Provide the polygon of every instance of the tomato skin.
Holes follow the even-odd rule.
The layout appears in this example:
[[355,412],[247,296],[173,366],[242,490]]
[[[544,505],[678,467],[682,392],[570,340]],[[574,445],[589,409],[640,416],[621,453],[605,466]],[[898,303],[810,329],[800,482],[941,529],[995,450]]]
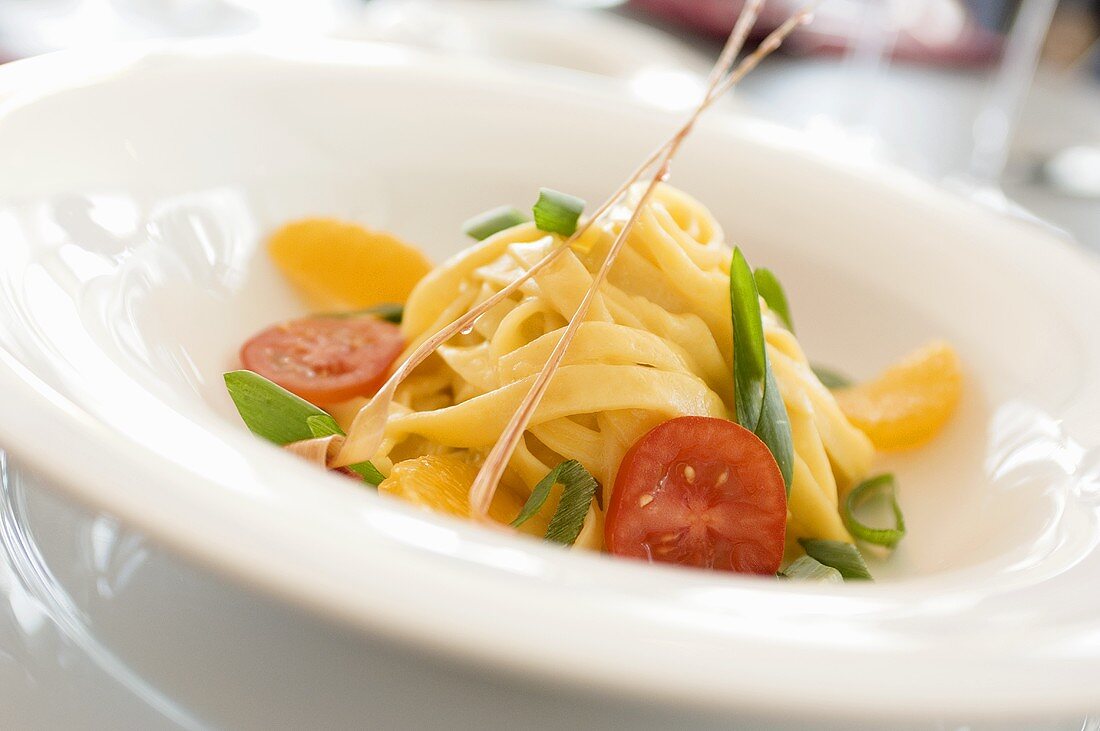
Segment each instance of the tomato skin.
[[391,365],[404,349],[405,343],[397,326],[374,317],[309,317],[280,323],[261,331],[245,342],[240,351],[240,358],[244,367],[265,377],[304,399],[316,404],[331,404],[358,396],[373,395],[382,384]]
[[668,420],[646,433],[627,451],[619,468],[606,517],[605,542],[611,554],[645,560],[750,574],[775,575],[783,558],[787,508],[785,484],[774,457],[759,438],[736,423],[717,418],[688,416]]

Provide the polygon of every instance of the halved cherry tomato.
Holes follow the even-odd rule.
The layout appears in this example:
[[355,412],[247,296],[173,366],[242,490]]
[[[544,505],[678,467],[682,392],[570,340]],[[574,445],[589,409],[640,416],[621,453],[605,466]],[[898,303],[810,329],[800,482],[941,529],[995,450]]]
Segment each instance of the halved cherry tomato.
[[782,475],[769,449],[757,436],[735,423],[718,418],[687,416],[665,421],[641,437],[626,453],[618,471],[604,527],[606,544],[610,553],[639,559],[751,574],[775,574],[783,558],[786,517],[786,494]]
[[405,347],[399,327],[371,316],[349,318],[327,317],[310,317],[277,324],[256,334],[241,347],[240,356],[243,366],[265,377],[310,402],[321,404],[332,403],[375,393],[381,385],[390,366]]

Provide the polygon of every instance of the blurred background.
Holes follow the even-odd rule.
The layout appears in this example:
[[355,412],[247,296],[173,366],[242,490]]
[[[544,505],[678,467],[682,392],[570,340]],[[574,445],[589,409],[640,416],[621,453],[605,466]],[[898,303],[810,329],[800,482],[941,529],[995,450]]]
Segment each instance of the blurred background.
[[[849,158],[876,157],[893,161],[987,203],[1049,224],[1100,251],[1100,0],[824,0],[812,25],[796,34],[782,52],[745,80],[734,103],[744,112],[800,129],[825,151]],[[289,44],[306,36],[327,36],[408,44],[507,62],[563,67],[578,73],[616,78],[640,95],[665,106],[686,107],[701,93],[701,80],[741,7],[739,0],[0,0],[0,62],[70,47],[113,41],[204,36],[277,35]],[[800,6],[802,1],[774,0],[766,4],[756,41]]]

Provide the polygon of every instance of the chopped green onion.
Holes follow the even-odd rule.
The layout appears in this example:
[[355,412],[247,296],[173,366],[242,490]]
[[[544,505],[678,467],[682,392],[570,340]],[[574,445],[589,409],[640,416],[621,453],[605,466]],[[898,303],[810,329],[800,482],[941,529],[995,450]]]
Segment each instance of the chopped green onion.
[[[239,370],[225,373],[223,377],[228,391],[243,421],[254,434],[280,446],[299,441],[344,433],[332,416],[253,371]],[[384,477],[369,461],[348,466],[373,485],[377,485]]]
[[790,311],[789,303],[784,290],[776,275],[767,268],[757,268],[754,273],[754,278],[759,294],[763,298],[769,309],[779,317],[790,332],[794,333],[793,320]]
[[547,474],[535,487],[516,519],[511,522],[512,527],[519,527],[536,514],[543,506],[553,486],[558,483],[560,474],[564,466],[571,463],[567,461],[561,463]]
[[798,558],[793,562],[779,575],[789,579],[826,583],[842,583],[844,579],[838,570],[830,566],[827,566],[807,555]]
[[[314,438],[322,438],[335,435],[344,436],[344,432],[335,420],[327,413],[323,415],[315,415],[307,418],[307,424]],[[385,479],[384,475],[369,461],[348,465],[347,468],[360,475],[368,484],[376,487]]]
[[322,438],[335,435],[344,435],[343,431],[333,417],[326,413],[319,415],[314,415],[307,417],[306,422],[313,438]]
[[352,318],[370,315],[395,324],[400,324],[403,317],[404,305],[399,303],[385,303],[368,308],[343,312],[332,312],[319,314],[320,317],[337,318],[343,319],[348,318]]
[[308,423],[310,416],[325,417],[335,423],[331,416],[322,410],[256,373],[244,369],[223,374],[227,389],[247,427],[255,434],[280,446],[299,441],[314,438]]
[[[561,463],[547,474],[535,487],[516,519],[510,524],[514,527],[519,527],[541,510],[555,484],[561,484],[566,487],[573,484],[587,486],[589,480],[595,484],[595,479],[586,471],[580,463],[574,460],[569,460]],[[564,493],[557,512],[561,512],[565,500]],[[583,498],[583,490],[576,499],[581,502]],[[586,505],[583,513],[587,513]],[[594,498],[596,491],[592,490]],[[583,514],[581,519],[583,523]]]
[[373,314],[379,318],[395,324],[399,324],[403,321],[404,305],[400,303],[384,303],[368,309],[365,312],[369,314]]
[[[869,543],[893,549],[905,535],[906,531],[903,514],[896,498],[895,480],[893,474],[884,474],[864,481],[851,490],[845,500],[840,513],[847,530],[857,539]],[[884,497],[888,499],[895,523],[894,528],[875,528],[867,525],[856,518],[855,514],[858,508],[876,497]]]
[[536,226],[540,230],[565,236],[571,236],[575,233],[578,221],[586,205],[583,199],[547,188],[540,188],[539,197],[533,208],[533,213]]
[[788,498],[793,478],[794,454],[793,442],[788,414],[769,362],[766,377],[763,412],[755,433],[769,448],[776,460],[783,478]]
[[[531,516],[524,517],[529,511],[532,515],[540,508],[553,484],[563,484],[563,491],[555,513],[551,519],[545,534],[546,540],[566,545],[572,545],[579,535],[598,488],[595,478],[576,460],[569,460],[560,464],[539,483],[519,516],[525,520]],[[546,485],[538,505],[532,507],[532,502],[545,483]]]
[[364,482],[376,488],[386,477],[369,461],[365,461],[349,465],[348,464],[347,468],[362,477]]
[[500,206],[478,215],[466,221],[462,227],[462,233],[477,240],[481,241],[499,232],[526,222],[530,219],[516,208],[509,206]]
[[807,555],[824,565],[835,569],[847,580],[873,580],[862,556],[856,546],[849,543],[833,540],[811,539],[798,539]]
[[842,374],[829,368],[818,365],[812,365],[812,370],[820,382],[829,389],[843,388],[852,385],[852,381]]
[[747,262],[739,248],[734,251],[730,272],[730,295],[733,326],[735,404],[738,423],[758,436],[770,449],[780,469],[789,496],[793,474],[794,452],[788,415],[772,371],[765,346],[762,318],[755,280]]
[[734,351],[735,401],[738,423],[754,433],[761,418],[766,377],[766,352],[763,346],[764,339],[762,322],[757,293],[751,271],[739,247],[734,251],[730,273],[731,308],[733,320]]

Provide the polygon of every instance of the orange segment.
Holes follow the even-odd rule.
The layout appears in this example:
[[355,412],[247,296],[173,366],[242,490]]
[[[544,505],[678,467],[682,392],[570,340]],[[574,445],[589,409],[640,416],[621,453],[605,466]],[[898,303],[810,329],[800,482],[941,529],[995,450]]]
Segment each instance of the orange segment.
[[959,357],[947,343],[933,342],[912,353],[870,382],[833,391],[839,406],[852,423],[865,432],[879,450],[901,449],[920,445],[936,435],[954,412],[961,397],[962,371]]
[[369,230],[358,225],[333,219],[311,218],[289,223],[274,233],[269,243],[269,253],[276,264],[292,283],[319,309],[346,309],[361,308],[388,302],[405,302],[414,285],[432,268],[430,262],[421,252],[390,234]]
[[[470,518],[468,492],[478,472],[478,467],[451,455],[437,456],[430,455],[402,461],[394,466],[390,475],[378,487],[379,491],[398,497],[424,508],[462,518]],[[498,522],[509,524],[519,513],[523,505],[503,485],[497,492],[489,512],[491,517]]]

